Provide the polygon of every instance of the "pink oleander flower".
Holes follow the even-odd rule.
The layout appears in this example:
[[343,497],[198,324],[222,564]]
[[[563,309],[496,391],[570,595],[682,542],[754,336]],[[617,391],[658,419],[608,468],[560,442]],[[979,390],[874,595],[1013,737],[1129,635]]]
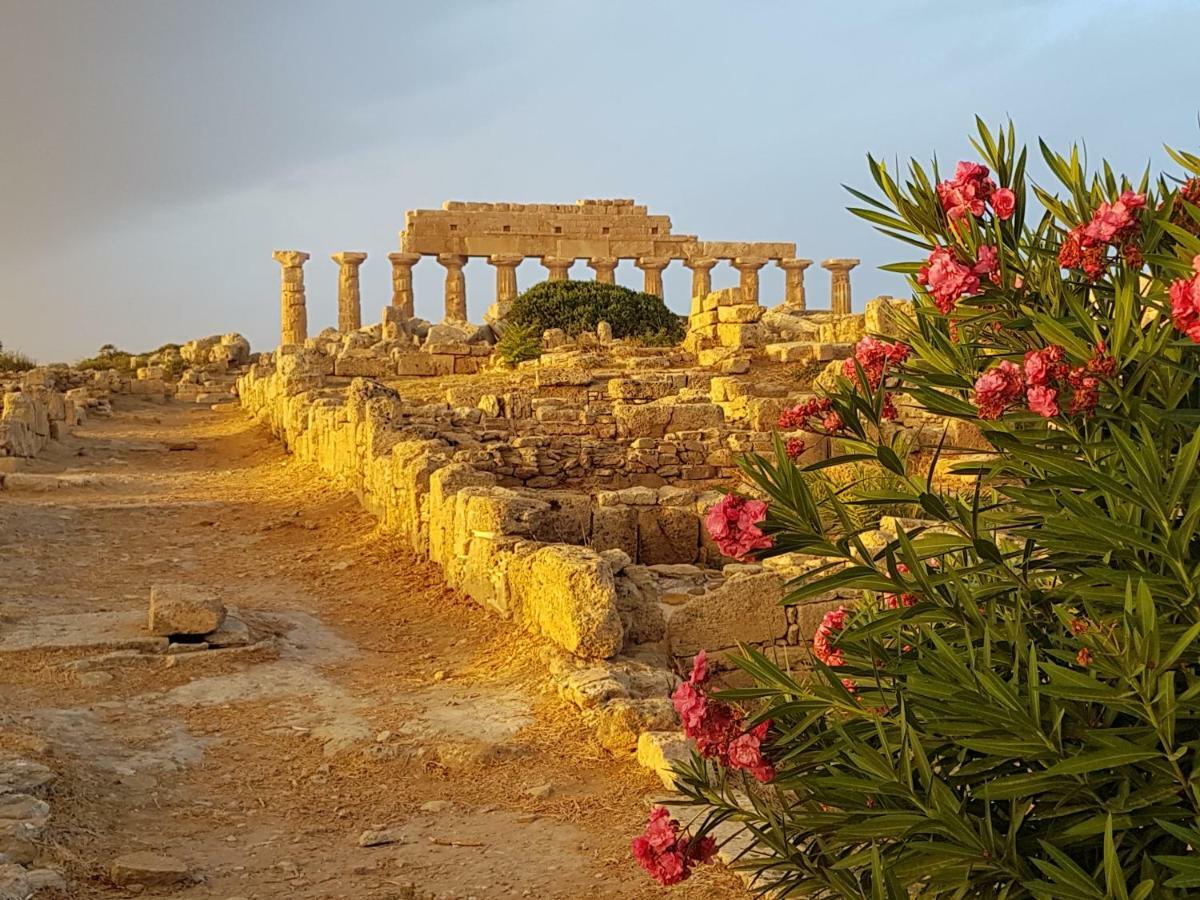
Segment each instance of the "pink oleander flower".
[[1089,648],[1084,647],[1079,650],[1076,659],[1078,665],[1082,667],[1088,667],[1091,663],[1093,659],[1093,654]]
[[911,353],[911,347],[901,342],[885,342],[871,336],[865,336],[856,344],[853,357],[843,361],[842,371],[847,378],[855,379],[857,375],[856,362],[862,368],[869,387],[873,390],[882,382],[886,369],[902,364]]
[[998,419],[1008,407],[1021,397],[1024,389],[1022,370],[1010,361],[1006,360],[984,372],[975,383],[976,401],[980,419]]
[[668,809],[659,805],[653,809],[643,833],[631,841],[631,850],[639,865],[659,883],[665,886],[679,883],[688,878],[695,863],[709,863],[717,851],[713,837],[692,839],[682,830],[678,821],[671,818]]
[[1008,220],[1013,214],[1015,210],[1016,198],[1014,192],[1007,188],[999,188],[992,194],[991,203],[993,209],[997,217],[1001,220]]
[[917,282],[925,287],[938,309],[944,314],[949,314],[955,307],[960,298],[977,293],[980,286],[979,277],[970,267],[959,262],[950,250],[940,247],[933,250],[925,266],[920,269],[916,278]]
[[1200,343],[1200,254],[1193,259],[1193,269],[1196,274],[1187,279],[1177,279],[1170,284],[1169,292],[1172,322],[1175,327],[1195,343]]
[[822,398],[813,398],[783,411],[778,420],[778,427],[786,429],[802,429],[813,430],[819,427],[830,433],[836,433],[845,427],[839,414],[832,410],[832,402],[829,397]]
[[1026,401],[1030,410],[1046,418],[1057,416],[1060,412],[1057,402],[1057,390],[1047,386],[1040,385],[1029,388],[1026,393]]
[[996,189],[995,183],[988,178],[989,172],[988,168],[980,164],[961,160],[957,165],[954,178],[940,183],[935,187],[942,206],[949,220],[954,221],[970,215],[977,217],[982,216],[986,207],[986,203]]
[[1073,392],[1071,401],[1068,410],[1071,415],[1079,415],[1090,416],[1094,411],[1098,403],[1100,382],[1098,378],[1088,373],[1086,367],[1076,367],[1071,369],[1067,377],[1068,382]]
[[827,611],[814,633],[812,645],[814,654],[820,661],[831,667],[836,667],[844,665],[844,661],[841,651],[831,643],[831,639],[836,639],[836,635],[844,630],[849,611],[845,606],[840,606],[835,610]]
[[774,766],[762,755],[761,745],[765,739],[771,723],[766,721],[739,736],[730,742],[727,754],[730,768],[748,771],[758,781],[764,783],[771,781],[776,773]]
[[886,392],[883,397],[883,401],[881,411],[881,418],[886,421],[894,421],[898,419],[898,412],[894,404],[892,394]]
[[1068,368],[1063,361],[1064,357],[1064,351],[1060,346],[1050,345],[1043,349],[1028,351],[1025,356],[1023,365],[1025,382],[1029,387],[1050,385],[1061,379]]
[[745,559],[752,552],[773,547],[773,539],[762,531],[758,524],[766,520],[767,504],[763,501],[744,498],[730,493],[710,509],[705,521],[708,532],[724,554],[739,560]]
[[1134,268],[1140,268],[1144,261],[1137,242],[1140,237],[1141,224],[1136,215],[1146,204],[1145,195],[1126,190],[1115,203],[1101,203],[1089,222],[1071,229],[1060,248],[1059,263],[1065,268],[1081,268],[1090,281],[1096,281],[1104,272],[1109,262],[1107,252],[1110,247],[1116,247],[1127,264]]
[[[911,607],[917,602],[917,594],[906,592],[898,594],[891,592],[882,594],[886,607],[890,609],[897,609],[901,607]],[[909,574],[910,570],[906,564],[897,562],[896,569],[899,574]]]
[[788,439],[785,446],[785,451],[788,458],[793,461],[798,461],[808,448],[805,441],[796,437]]
[[976,265],[972,268],[973,274],[982,277],[987,277],[992,283],[999,284],[1000,280],[999,260],[997,248],[991,245],[982,245],[978,248]]

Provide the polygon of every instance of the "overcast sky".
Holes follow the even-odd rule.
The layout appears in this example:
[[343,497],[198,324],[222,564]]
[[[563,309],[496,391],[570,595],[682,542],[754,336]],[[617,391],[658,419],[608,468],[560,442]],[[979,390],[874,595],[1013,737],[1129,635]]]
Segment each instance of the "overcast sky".
[[[1200,4],[1193,0],[972,2],[767,2],[763,0],[526,0],[330,2],[211,0],[0,0],[0,341],[45,361],[77,358],[110,341],[133,351],[234,329],[265,350],[278,341],[278,248],[306,250],[310,331],[336,322],[336,250],[368,251],[361,275],[365,321],[375,321],[391,297],[388,252],[396,249],[405,209],[438,207],[446,199],[568,203],[582,197],[632,197],[702,239],[795,241],[801,257],[862,257],[853,281],[856,304],[904,286],[873,267],[903,257],[905,251],[846,213],[842,183],[866,186],[865,154],[953,161],[967,155],[974,113],[996,122],[1010,115],[1030,144],[1041,134],[1056,146],[1083,139],[1093,159],[1103,155],[1125,170],[1166,167],[1161,143],[1198,148]],[[442,268],[428,259],[416,268],[417,313],[440,318]],[[469,310],[477,321],[493,296],[492,269],[477,260],[467,268]],[[686,309],[689,274],[677,264],[665,273],[668,303]],[[808,277],[813,305],[827,304],[828,275],[814,266]],[[763,276],[765,299],[782,296],[782,272]],[[527,262],[518,273],[523,287],[543,277],[541,267]],[[618,280],[637,287],[640,273],[624,262]],[[716,286],[735,283],[735,272],[717,269]]]

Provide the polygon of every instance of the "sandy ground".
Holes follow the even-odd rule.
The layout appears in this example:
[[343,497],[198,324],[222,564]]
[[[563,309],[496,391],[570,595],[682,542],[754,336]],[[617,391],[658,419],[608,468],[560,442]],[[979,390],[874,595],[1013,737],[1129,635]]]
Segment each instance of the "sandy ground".
[[[576,712],[548,690],[538,639],[518,632],[442,584],[438,571],[374,532],[374,522],[345,490],[293,458],[241,413],[125,400],[112,420],[97,419],[27,471],[65,476],[56,489],[0,491],[0,748],[37,759],[57,771],[47,852],[68,875],[71,899],[132,896],[108,881],[109,863],[122,853],[148,849],[184,859],[197,877],[191,886],[144,893],[230,900],[257,898],[729,898],[746,896],[731,872],[711,867],[674,890],[653,886],[630,859],[628,845],[662,786],[651,774],[600,749]],[[193,652],[168,667],[160,655],[108,654],[135,638],[154,582],[189,582],[215,588],[271,646],[254,653]],[[359,838],[366,829],[390,829],[388,844],[361,848]],[[169,451],[165,442],[195,441],[194,451]]]

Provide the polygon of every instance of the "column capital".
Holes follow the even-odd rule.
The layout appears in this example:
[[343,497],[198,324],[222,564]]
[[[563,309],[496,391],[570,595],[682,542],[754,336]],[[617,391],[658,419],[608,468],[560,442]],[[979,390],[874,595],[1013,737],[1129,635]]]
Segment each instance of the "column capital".
[[330,255],[331,259],[340,266],[358,266],[367,259],[368,255],[366,252],[354,252],[344,251]]
[[719,260],[713,257],[697,257],[693,258],[686,258],[682,260],[683,265],[688,268],[694,270],[709,270],[715,266]]
[[731,260],[732,267],[742,270],[756,270],[761,268],[766,265],[769,260],[765,257],[738,257]]
[[467,257],[463,255],[451,253],[439,253],[436,258],[438,263],[448,268],[460,268],[465,265],[467,261]]
[[300,266],[311,257],[309,254],[301,251],[293,250],[277,250],[272,253],[273,259],[286,267],[291,267]]
[[639,269],[646,270],[655,270],[660,271],[668,266],[671,261],[669,257],[640,257],[635,260],[635,264]]
[[832,272],[844,271],[847,272],[861,263],[861,259],[849,258],[831,258],[824,260],[821,264],[822,267]]
[[494,266],[514,266],[519,264],[526,258],[520,254],[493,254],[487,257],[488,263]]
[[804,271],[812,264],[813,260],[809,259],[793,258],[785,258],[777,260],[777,266],[786,271]]
[[598,269],[614,268],[619,262],[619,258],[615,257],[591,257],[586,260],[586,264],[589,268]]
[[388,259],[393,265],[402,266],[408,265],[409,266],[414,265],[422,259],[422,254],[405,252],[393,252],[388,254]]
[[570,268],[576,261],[577,257],[564,257],[549,255],[545,255],[540,258],[543,265],[547,267],[559,267]]

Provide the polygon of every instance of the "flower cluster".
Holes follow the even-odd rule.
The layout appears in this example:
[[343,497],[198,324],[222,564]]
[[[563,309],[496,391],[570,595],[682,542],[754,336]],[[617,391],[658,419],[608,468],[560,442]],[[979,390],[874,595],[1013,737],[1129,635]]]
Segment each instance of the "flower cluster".
[[633,839],[631,845],[633,855],[639,864],[657,881],[664,886],[676,884],[688,878],[694,865],[710,863],[716,852],[716,841],[710,836],[691,838],[682,830],[678,821],[671,818],[668,809],[659,805],[653,809],[643,834]]
[[796,437],[792,437],[787,440],[785,447],[785,451],[788,458],[793,461],[797,461],[804,453],[807,449],[807,444],[803,439]]
[[989,168],[980,164],[961,160],[956,167],[954,178],[937,184],[936,190],[943,209],[951,222],[970,216],[982,217],[989,203],[998,219],[1007,220],[1014,213],[1016,202],[1015,194],[1007,188],[998,188],[993,180],[989,178]]
[[[843,605],[838,608],[827,612],[815,631],[812,642],[813,652],[817,659],[832,669],[845,665],[841,649],[835,645],[837,635],[843,631],[850,611]],[[850,678],[842,678],[842,685],[850,692],[855,692],[857,687],[856,682]]]
[[1097,346],[1094,354],[1085,365],[1072,367],[1065,362],[1063,349],[1055,344],[1027,352],[1022,367],[1006,360],[984,372],[975,383],[976,401],[980,419],[997,419],[1008,409],[1022,399],[1030,411],[1047,418],[1061,415],[1060,401],[1065,390],[1070,389],[1071,397],[1067,412],[1071,415],[1090,415],[1098,404],[1100,380],[1112,377],[1116,371],[1116,363],[1106,352],[1106,346],[1101,342]]
[[[883,599],[887,608],[892,609],[897,609],[901,607],[911,607],[916,603],[918,598],[916,594],[908,592],[898,593],[883,593]],[[906,564],[897,562],[896,569],[899,574],[910,574],[910,569]]]
[[1146,195],[1125,190],[1115,203],[1102,203],[1089,222],[1071,229],[1060,248],[1059,263],[1066,268],[1082,269],[1089,280],[1095,281],[1103,274],[1109,262],[1108,251],[1110,247],[1118,248],[1126,263],[1136,269],[1142,266],[1143,258],[1137,242],[1142,228],[1136,213],[1146,205]]
[[886,370],[901,364],[910,356],[911,348],[902,342],[886,342],[868,335],[864,337],[855,345],[853,357],[843,361],[843,375],[853,380],[856,376],[856,362],[863,371],[869,387],[874,391],[882,381]]
[[765,520],[768,505],[764,501],[748,499],[729,493],[710,509],[705,520],[707,531],[725,555],[741,560],[754,551],[771,548],[774,540],[762,531],[758,524]]
[[1200,254],[1193,259],[1193,277],[1186,279],[1178,279],[1172,282],[1169,291],[1172,321],[1175,327],[1195,343],[1200,343]]
[[708,676],[706,654],[702,650],[694,659],[692,672],[688,680],[680,684],[672,695],[673,704],[680,717],[685,735],[696,741],[698,752],[706,758],[715,758],[728,768],[747,771],[759,782],[770,782],[775,776],[775,767],[763,756],[762,747],[770,727],[769,720],[749,729],[744,729],[744,717],[737,709],[709,696],[706,687]]
[[1200,206],[1200,178],[1191,178],[1179,188],[1171,215],[1171,223],[1193,234],[1200,232],[1200,225],[1187,208],[1187,204]]
[[986,277],[997,285],[1000,279],[998,252],[994,246],[984,245],[978,248],[976,261],[969,264],[960,261],[953,250],[939,246],[933,250],[926,263],[918,272],[915,281],[924,286],[940,312],[947,315],[954,309],[959,299],[979,293],[981,286],[980,277]]
[[832,408],[832,402],[829,397],[813,398],[783,411],[778,420],[778,427],[785,429],[819,430],[829,434],[836,434],[842,431],[845,426],[840,414]]

